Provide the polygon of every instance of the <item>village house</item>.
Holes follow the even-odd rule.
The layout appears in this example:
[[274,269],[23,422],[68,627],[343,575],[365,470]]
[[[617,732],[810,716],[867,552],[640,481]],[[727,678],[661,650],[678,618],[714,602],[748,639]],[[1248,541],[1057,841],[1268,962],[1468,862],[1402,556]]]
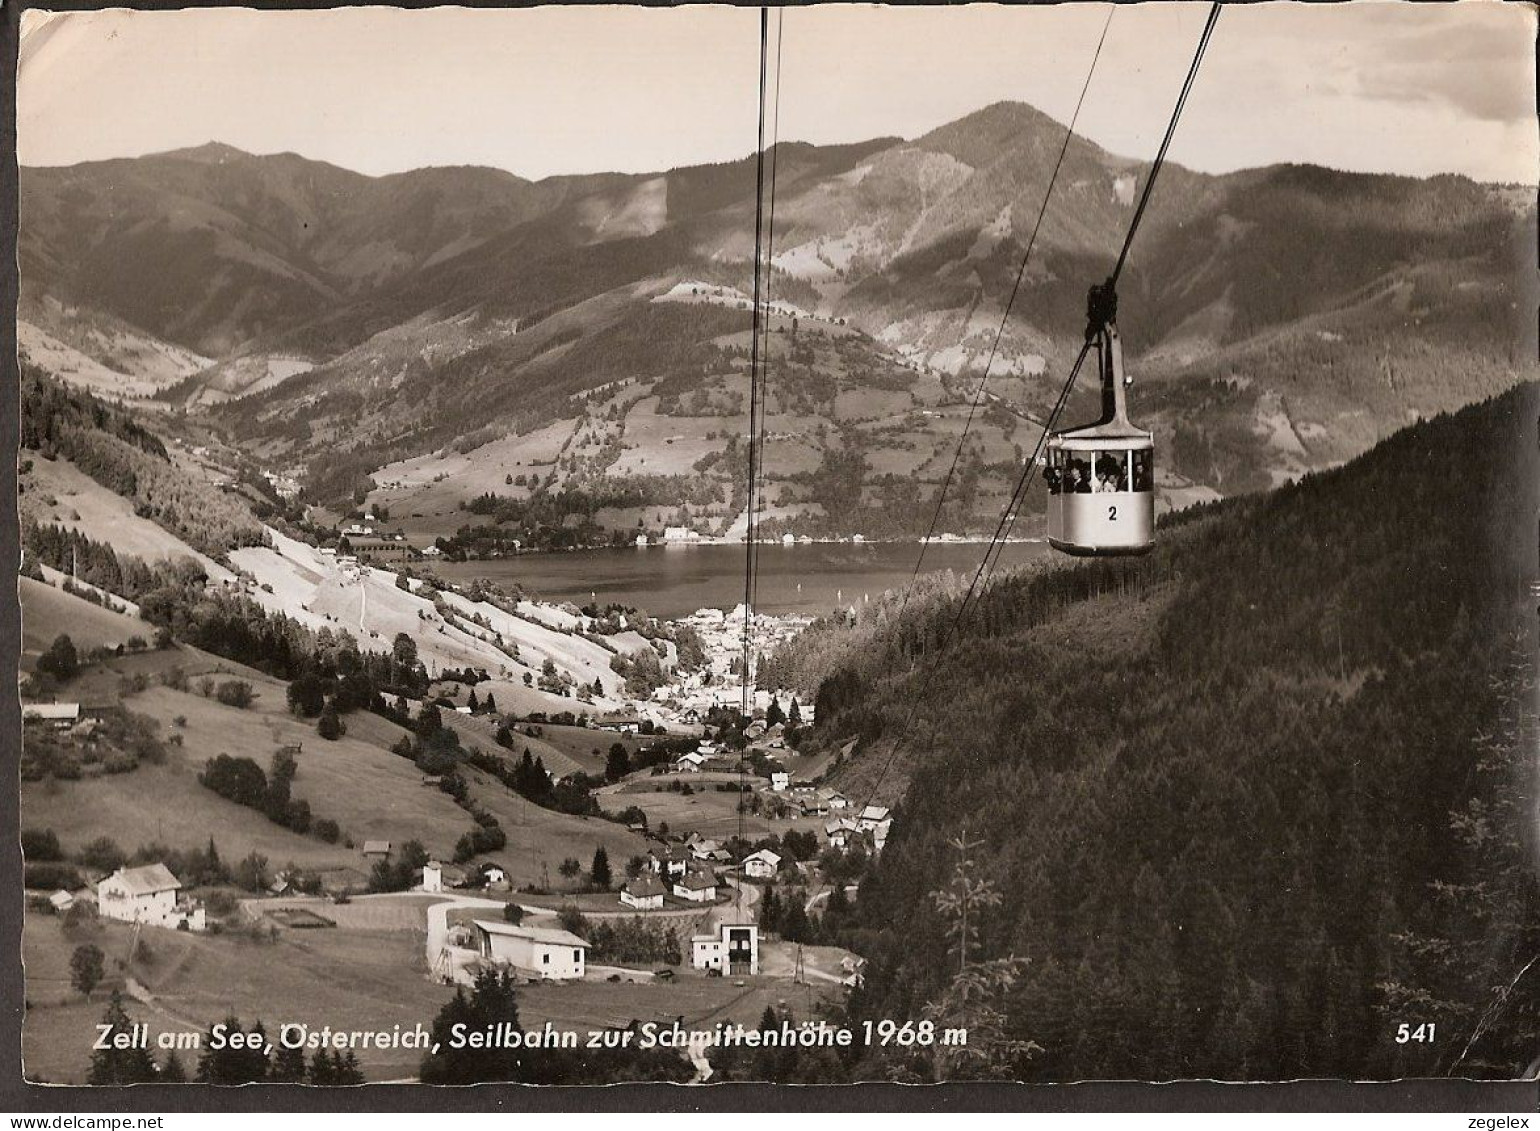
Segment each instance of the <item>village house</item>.
[[522,974],[549,980],[575,980],[584,977],[587,943],[576,935],[561,929],[523,926],[474,919],[480,955],[489,963],[510,967]]
[[176,929],[202,931],[206,926],[203,906],[177,896],[182,885],[164,864],[157,863],[133,868],[120,868],[97,885],[97,901],[100,915],[108,918]]
[[704,764],[709,760],[707,756],[697,751],[686,754],[680,757],[675,764],[676,771],[684,772],[699,772]]
[[779,854],[767,849],[762,849],[744,858],[742,868],[745,876],[756,879],[771,879],[778,873],[782,858]]
[[692,966],[697,969],[715,970],[726,976],[753,975],[759,973],[758,952],[758,925],[725,923],[720,925],[718,934],[704,934],[692,936],[691,945]]
[[779,792],[785,791],[789,788],[790,782],[790,773],[782,771],[776,771],[771,773],[770,778],[772,790]]
[[620,903],[639,910],[655,910],[663,908],[666,889],[656,876],[650,873],[644,873],[626,884],[621,890],[619,897]]
[[887,807],[875,805],[867,805],[861,812],[857,820],[859,828],[865,831],[875,831],[878,826],[890,821],[890,811]]
[[857,823],[847,818],[837,818],[825,823],[825,834],[830,846],[841,849],[848,848],[858,831]]
[[648,852],[648,865],[655,874],[671,878],[684,875],[688,869],[690,857],[689,853],[679,845],[653,845]]
[[828,803],[821,791],[816,791],[806,787],[796,787],[791,790],[791,800],[799,809],[803,816],[822,816],[828,812]]
[[824,801],[828,810],[833,811],[841,811],[849,808],[849,801],[843,794],[831,789],[819,789],[818,794]]
[[674,881],[673,890],[675,895],[693,902],[714,902],[717,894],[715,877],[709,872],[691,871]]
[[696,837],[692,837],[688,844],[691,855],[696,861],[706,861],[716,859],[723,852],[722,845],[716,840]]
[[80,703],[41,703],[22,705],[22,715],[24,726],[33,725],[63,731],[73,727],[80,721]]

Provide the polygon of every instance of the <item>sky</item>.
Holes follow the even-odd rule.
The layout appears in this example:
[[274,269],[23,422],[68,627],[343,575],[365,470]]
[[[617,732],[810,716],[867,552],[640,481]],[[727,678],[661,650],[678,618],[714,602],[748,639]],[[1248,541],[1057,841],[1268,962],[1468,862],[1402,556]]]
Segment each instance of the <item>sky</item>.
[[[663,9],[588,6],[507,10],[358,8],[327,11],[184,10],[23,13],[17,104],[18,156],[22,165],[62,165],[222,141],[253,153],[293,152],[373,175],[432,165],[489,164],[530,178],[598,171],[642,172],[739,158],[754,151],[757,121],[758,9],[703,6]],[[1428,4],[1354,0],[1337,4],[1271,3],[1228,6],[1219,21],[1172,148],[1171,160],[1212,173],[1287,161],[1419,176],[1450,172],[1488,181],[1540,183],[1534,72],[1535,16],[1531,6],[1483,0]],[[832,144],[890,135],[910,138],[997,101],[1023,101],[1067,122],[1104,26],[1108,35],[1082,111],[1079,132],[1117,154],[1147,159],[1155,152],[1207,13],[1207,4],[1184,2],[1122,6],[1077,3],[1028,8],[982,4],[933,9],[831,4],[781,12],[780,138]]]

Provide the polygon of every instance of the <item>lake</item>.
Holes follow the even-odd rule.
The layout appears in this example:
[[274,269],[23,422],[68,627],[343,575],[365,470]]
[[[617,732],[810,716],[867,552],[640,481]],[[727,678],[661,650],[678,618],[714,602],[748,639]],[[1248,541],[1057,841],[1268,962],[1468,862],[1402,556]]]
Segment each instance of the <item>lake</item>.
[[[513,558],[437,564],[436,571],[447,580],[464,583],[479,577],[495,583],[518,583],[531,594],[548,601],[584,604],[592,600],[635,606],[662,618],[678,618],[704,607],[730,609],[743,602],[746,547],[739,545],[669,545],[530,554]],[[792,545],[765,544],[759,552],[758,611],[770,614],[818,614],[873,598],[910,580],[919,551],[918,543],[817,543]],[[948,569],[971,577],[984,555],[986,544],[934,543],[926,550],[923,573]],[[1001,553],[1000,568],[1037,560],[1051,552],[1044,542],[1009,543]]]

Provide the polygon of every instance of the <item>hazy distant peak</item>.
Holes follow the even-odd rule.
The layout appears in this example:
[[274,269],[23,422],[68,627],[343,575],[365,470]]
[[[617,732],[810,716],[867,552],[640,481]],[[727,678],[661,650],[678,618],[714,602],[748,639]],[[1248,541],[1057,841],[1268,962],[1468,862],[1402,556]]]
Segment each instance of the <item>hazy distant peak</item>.
[[[970,166],[981,167],[998,159],[1004,151],[1051,141],[1055,147],[1062,142],[1066,125],[1025,102],[1003,101],[992,104],[933,130],[917,139],[913,145],[930,151],[945,153]],[[1077,143],[1099,155],[1106,156],[1100,147],[1079,136]]]
[[199,146],[177,149],[151,155],[161,157],[214,164],[251,159],[253,155],[236,147],[217,141],[210,141]]

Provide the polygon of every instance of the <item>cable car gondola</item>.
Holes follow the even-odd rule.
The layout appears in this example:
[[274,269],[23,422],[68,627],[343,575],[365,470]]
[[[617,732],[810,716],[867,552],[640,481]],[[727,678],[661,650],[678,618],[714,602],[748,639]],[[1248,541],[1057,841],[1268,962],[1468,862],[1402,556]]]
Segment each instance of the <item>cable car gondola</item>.
[[1078,556],[1145,554],[1152,545],[1154,497],[1154,435],[1133,425],[1127,417],[1125,389],[1132,382],[1124,375],[1121,343],[1116,327],[1116,294],[1110,279],[1107,284],[1092,287],[1088,303],[1087,343],[1095,343],[1102,393],[1102,416],[1096,423],[1053,432],[1048,442],[1044,476],[1049,488],[1047,528],[1049,542],[1056,550]]

